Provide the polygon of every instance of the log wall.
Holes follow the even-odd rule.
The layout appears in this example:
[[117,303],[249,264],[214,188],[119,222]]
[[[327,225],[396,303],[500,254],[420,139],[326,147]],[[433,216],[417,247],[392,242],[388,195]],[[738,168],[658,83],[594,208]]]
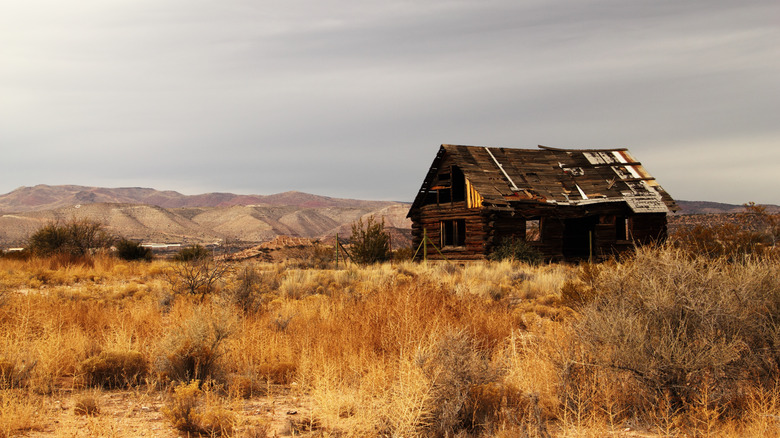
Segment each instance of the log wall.
[[[413,246],[415,250],[419,247],[422,241],[424,228],[429,240],[441,250],[445,257],[455,259],[480,259],[485,257],[485,243],[487,239],[488,231],[482,209],[474,208],[468,209],[465,202],[454,203],[448,208],[436,205],[428,205],[421,208],[412,217],[412,226]],[[462,218],[465,222],[465,244],[461,246],[441,247],[441,221],[457,220]],[[435,248],[429,243],[427,247],[427,256],[431,259],[442,259]],[[421,248],[417,257],[421,257],[422,251]]]
[[[465,202],[456,202],[445,205],[426,205],[411,212],[413,243],[414,250],[418,248],[422,240],[424,227],[428,237],[448,259],[462,260],[485,259],[492,249],[506,238],[525,239],[526,220],[541,218],[541,240],[527,242],[538,249],[546,260],[557,261],[566,259],[565,254],[573,252],[571,246],[575,244],[579,259],[589,255],[589,251],[582,252],[582,246],[592,244],[593,257],[604,258],[632,248],[636,244],[645,244],[666,239],[666,215],[662,213],[631,214],[625,206],[606,206],[602,209],[592,206],[587,210],[560,207],[541,212],[536,210],[532,213],[543,215],[525,217],[519,212],[489,210],[482,208],[468,208]],[[441,222],[459,219],[465,220],[465,245],[456,247],[441,247]],[[574,225],[579,218],[590,228],[579,237],[566,233],[566,224]],[[440,255],[430,243],[427,247],[427,256],[431,259],[441,259]],[[624,218],[628,219],[628,231],[617,230],[623,223]],[[422,257],[422,248],[417,255]],[[589,240],[588,233],[592,233]]]

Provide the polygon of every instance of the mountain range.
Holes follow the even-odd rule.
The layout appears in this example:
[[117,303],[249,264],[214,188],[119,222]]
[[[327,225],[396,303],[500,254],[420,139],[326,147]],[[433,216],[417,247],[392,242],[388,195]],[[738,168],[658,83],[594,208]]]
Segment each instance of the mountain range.
[[[347,237],[351,232],[351,224],[361,218],[372,216],[383,218],[396,246],[406,245],[411,242],[411,222],[405,217],[410,204],[402,202],[361,200],[336,198],[293,191],[269,195],[244,195],[228,193],[210,193],[195,195],[186,195],[173,191],[161,191],[150,188],[108,188],[71,185],[39,185],[32,187],[22,187],[0,196],[0,246],[21,245],[31,233],[49,221],[85,218],[101,221],[111,233],[149,243],[209,243],[226,240],[250,244],[269,241],[278,236],[288,236],[318,239],[332,238],[337,234]],[[743,211],[741,205],[699,201],[676,201],[681,208],[675,216],[697,214],[722,214]],[[771,213],[780,211],[778,205],[766,206]]]
[[349,236],[352,222],[372,215],[383,219],[397,246],[410,243],[411,223],[406,217],[409,205],[401,202],[357,200],[327,197],[294,191],[270,195],[240,195],[228,193],[212,193],[197,195],[185,195],[172,191],[162,191],[146,188],[107,188],[76,186],[57,186],[39,185],[34,187],[22,187],[0,197],[0,245],[8,246],[21,245],[30,234],[49,221],[62,221],[74,218],[85,218],[101,222],[114,234],[148,243],[210,243],[226,240],[245,243],[255,243],[269,241],[280,235],[310,238],[328,238],[337,235]]

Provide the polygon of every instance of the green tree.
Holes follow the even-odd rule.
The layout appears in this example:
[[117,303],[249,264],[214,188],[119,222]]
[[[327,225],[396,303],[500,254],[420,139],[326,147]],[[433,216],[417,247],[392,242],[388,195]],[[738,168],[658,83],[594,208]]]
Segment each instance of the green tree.
[[352,235],[350,239],[352,246],[352,257],[355,262],[367,264],[385,261],[391,257],[390,244],[390,235],[385,229],[384,217],[379,223],[374,216],[369,216],[364,224],[362,217],[352,224]]
[[73,219],[64,223],[53,221],[45,225],[31,235],[28,242],[28,248],[34,255],[45,256],[57,254],[66,254],[74,256],[80,256],[87,255],[92,250],[104,248],[109,248],[115,239],[106,231],[101,223],[87,219]]
[[153,255],[151,249],[143,246],[138,242],[123,238],[122,237],[115,245],[118,257],[124,260],[144,260],[148,261],[152,259]]

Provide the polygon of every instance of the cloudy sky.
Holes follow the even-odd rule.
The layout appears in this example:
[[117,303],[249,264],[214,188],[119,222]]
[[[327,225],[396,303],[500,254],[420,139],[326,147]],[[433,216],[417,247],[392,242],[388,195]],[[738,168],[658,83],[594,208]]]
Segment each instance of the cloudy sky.
[[12,0],[0,2],[0,193],[38,184],[74,184],[112,187],[141,186],[193,194],[215,191],[261,194],[297,190],[329,196],[410,201],[415,195],[440,143],[532,148],[539,144],[567,148],[627,147],[676,199],[780,204],[780,2],[719,0],[416,0],[286,0],[282,1],[220,0]]

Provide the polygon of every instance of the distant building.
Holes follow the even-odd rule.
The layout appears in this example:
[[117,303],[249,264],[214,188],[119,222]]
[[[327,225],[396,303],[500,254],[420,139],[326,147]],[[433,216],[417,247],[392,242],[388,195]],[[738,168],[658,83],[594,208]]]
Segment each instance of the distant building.
[[[573,260],[605,256],[631,248],[635,245],[664,240],[667,234],[667,213],[678,210],[675,202],[626,149],[598,149],[582,150],[560,149],[541,146],[537,149],[518,149],[449,145],[442,144],[407,215],[412,221],[413,245],[419,247],[425,234],[448,258],[461,260],[486,258],[493,248],[507,238],[523,239],[539,250],[547,260]],[[430,258],[441,258],[434,247],[426,249]]]

